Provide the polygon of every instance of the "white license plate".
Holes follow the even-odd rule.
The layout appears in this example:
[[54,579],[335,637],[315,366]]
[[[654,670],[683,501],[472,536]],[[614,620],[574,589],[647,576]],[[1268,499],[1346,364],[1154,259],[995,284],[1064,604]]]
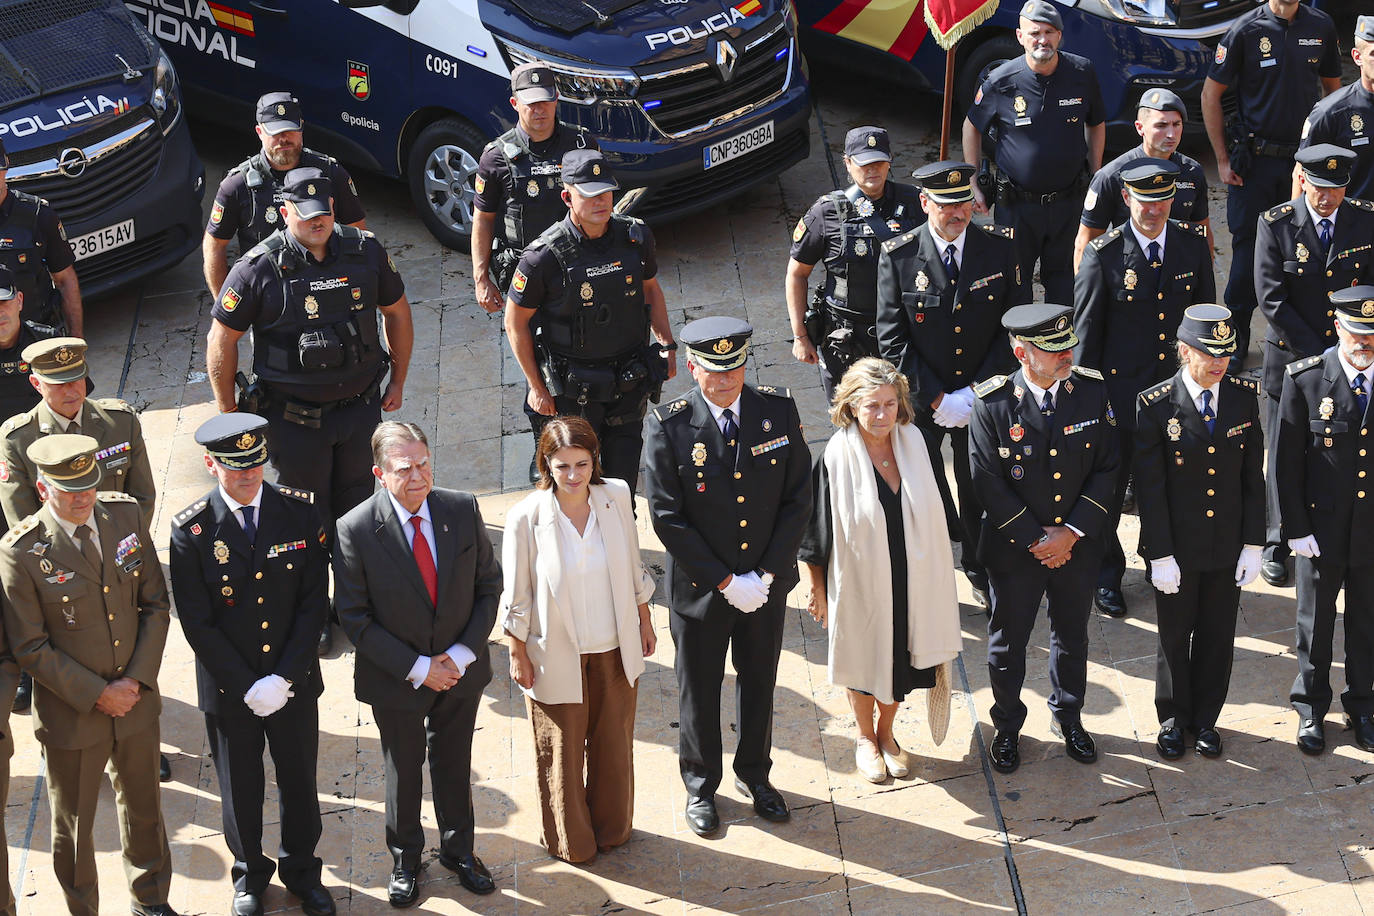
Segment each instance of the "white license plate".
[[74,237],[69,240],[77,261],[132,243],[135,238],[134,219],[130,219],[80,236]]
[[703,153],[704,169],[708,169],[747,154],[774,141],[774,122],[771,120],[746,131],[704,148]]

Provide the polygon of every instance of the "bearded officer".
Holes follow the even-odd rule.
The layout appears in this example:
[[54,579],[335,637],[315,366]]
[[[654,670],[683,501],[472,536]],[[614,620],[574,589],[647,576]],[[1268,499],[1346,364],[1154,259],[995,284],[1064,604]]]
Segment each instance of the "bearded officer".
[[915,420],[925,438],[934,468],[943,468],[942,443],[949,438],[959,499],[955,509],[945,473],[935,474],[950,525],[962,543],[961,562],[977,600],[987,606],[987,575],[976,555],[982,511],[969,477],[967,426],[974,400],[973,383],[1010,370],[1016,365],[1000,321],[1006,310],[1029,299],[1029,286],[1023,283],[1011,228],[972,224],[974,168],[966,162],[943,161],[927,165],[914,173],[921,186],[920,203],[928,223],[884,243],[878,266],[878,337],[881,355],[898,367],[909,380]]
[[490,314],[501,310],[515,266],[528,244],[567,214],[561,195],[563,183],[560,179],[563,155],[575,149],[597,149],[596,141],[585,131],[557,119],[558,94],[554,72],[543,62],[530,61],[512,70],[510,105],[516,111],[517,124],[485,146],[479,159],[475,185],[471,250],[477,303]]
[[[1180,170],[1172,161],[1151,158],[1130,166],[1120,175],[1125,186],[1121,195],[1129,209],[1130,220],[1089,243],[1075,279],[1075,330],[1080,340],[1076,355],[1077,363],[1103,373],[1112,402],[1131,406],[1139,392],[1171,377],[1177,367],[1175,333],[1188,306],[1216,298],[1210,247],[1204,227],[1168,219]],[[1105,552],[1094,603],[1101,612],[1118,618],[1127,612],[1121,585],[1127,562],[1117,530],[1130,473],[1135,414],[1129,407],[1118,426],[1120,462],[1107,529],[1103,533]]]
[[258,99],[255,130],[262,149],[230,170],[218,188],[202,243],[204,277],[212,296],[217,299],[229,270],[227,251],[230,240],[237,236],[240,253],[246,253],[281,226],[282,189],[285,176],[295,168],[316,168],[331,180],[337,222],[365,230],[365,213],[349,173],[336,159],[303,146],[303,119],[299,102],[290,92],[278,91],[266,93]]
[[[262,483],[267,456],[266,420],[251,413],[213,416],[197,429],[194,439],[206,449],[205,464],[218,485],[172,519],[170,573],[181,626],[196,657],[198,704],[203,713],[219,783],[225,840],[233,856],[231,916],[261,916],[262,897],[275,870],[309,916],[334,914],[335,902],[321,884],[321,861],[314,851],[322,830],[316,780],[319,735],[317,702],[323,687],[315,646],[328,612],[328,560],[326,535],[309,491]],[[262,756],[266,743],[275,765],[281,838],[278,863],[265,856],[261,847],[265,786]]]
[[85,435],[55,434],[29,445],[26,457],[39,469],[38,488],[45,501],[43,509],[17,523],[0,543],[0,579],[3,583],[5,624],[17,661],[35,677],[34,715],[36,737],[43,746],[52,815],[52,860],[68,911],[75,916],[99,916],[94,827],[105,771],[110,775],[119,822],[125,876],[129,881],[134,916],[176,916],[167,903],[173,867],[160,805],[157,766],[161,701],[157,680],[170,619],[168,595],[156,550],[140,507],[129,494],[95,491],[103,476],[95,439]]
[[1019,735],[1028,711],[1019,697],[1025,676],[1026,649],[1042,598],[1047,597],[1051,639],[1049,704],[1054,732],[1064,738],[1067,754],[1083,764],[1097,760],[1095,743],[1080,721],[1084,701],[1091,597],[1101,560],[1103,538],[1109,533],[1110,501],[1119,464],[1116,422],[1100,372],[1071,364],[1077,342],[1068,306],[1036,303],[1014,307],[1002,317],[1020,368],[1010,376],[995,376],[975,386],[977,397],[970,426],[972,481],[986,510],[979,550],[990,577],[992,606],[988,642],[988,666],[994,701],[991,712],[995,733],[989,753],[993,768],[1008,773],[1019,767]]
[[6,181],[9,164],[3,141],[0,139],[0,241],[0,262],[11,268],[28,310],[22,318],[79,336],[83,333],[83,307],[75,266],[76,256],[67,239],[59,217],[45,199],[8,188]]
[[791,817],[786,802],[769,781],[774,693],[788,594],[798,581],[797,550],[811,509],[810,462],[796,406],[786,389],[744,384],[751,326],[738,318],[712,317],[689,322],[681,332],[688,349],[688,367],[698,387],[653,412],[646,439],[646,493],[654,528],[665,549],[680,701],[680,770],[688,795],[685,817],[697,835],[710,835],[720,827],[714,798],[722,778],[720,695],[727,652],[731,652],[736,673],[738,744],[734,756],[735,786],[765,819],[779,823]]
[[[1374,199],[1374,15],[1358,16],[1351,55],[1359,74],[1355,81],[1329,94],[1314,105],[1303,126],[1299,149],[1322,143],[1328,143],[1352,150],[1357,156],[1347,190],[1351,196],[1363,199]],[[1295,164],[1293,197],[1300,196],[1301,190],[1296,183],[1301,174],[1301,163]]]
[[[817,200],[795,227],[786,278],[786,299],[793,336],[793,355],[801,362],[818,364],[827,402],[845,371],[859,358],[878,355],[876,324],[877,269],[880,247],[888,239],[918,225],[924,218],[917,188],[888,179],[891,167],[890,139],[887,130],[869,126],[851,129],[846,136],[844,162],[852,183],[848,188],[829,192]],[[807,282],[818,261],[825,264],[825,281],[815,292],[813,305],[807,306]]]

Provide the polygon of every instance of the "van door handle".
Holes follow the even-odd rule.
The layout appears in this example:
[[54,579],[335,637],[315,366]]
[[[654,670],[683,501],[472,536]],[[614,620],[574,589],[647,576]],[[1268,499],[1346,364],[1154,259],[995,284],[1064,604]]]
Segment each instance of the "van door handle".
[[282,19],[287,19],[289,14],[287,10],[254,0],[250,0],[249,5],[255,10],[266,15]]

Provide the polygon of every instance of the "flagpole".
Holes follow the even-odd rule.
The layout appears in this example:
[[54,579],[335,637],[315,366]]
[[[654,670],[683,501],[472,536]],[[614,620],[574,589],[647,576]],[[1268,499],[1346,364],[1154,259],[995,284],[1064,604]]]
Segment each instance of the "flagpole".
[[940,160],[948,160],[949,136],[951,127],[954,86],[955,55],[958,42],[947,49],[944,81],[942,116],[942,126],[939,156]]

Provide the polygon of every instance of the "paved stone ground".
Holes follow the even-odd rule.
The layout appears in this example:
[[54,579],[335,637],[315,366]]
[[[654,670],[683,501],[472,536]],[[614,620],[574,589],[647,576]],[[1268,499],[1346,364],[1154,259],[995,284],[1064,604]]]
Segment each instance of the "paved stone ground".
[[[1011,776],[994,775],[986,765],[989,694],[984,667],[986,623],[960,579],[965,642],[947,740],[933,747],[919,700],[903,709],[897,734],[918,760],[913,776],[876,787],[858,779],[853,760],[853,722],[842,694],[825,677],[825,636],[792,599],[777,691],[774,780],[794,807],[790,825],[767,826],[728,788],[719,799],[725,827],[719,840],[699,840],[685,828],[675,754],[677,706],[665,607],[653,606],[661,642],[641,682],[637,735],[637,830],[630,844],[582,868],[552,861],[539,846],[531,738],[524,703],[506,675],[505,650],[494,646],[498,676],[487,690],[475,740],[474,771],[478,849],[498,880],[499,893],[483,900],[470,896],[430,853],[420,909],[431,913],[779,912],[785,914],[1116,911],[1187,913],[1229,909],[1254,913],[1374,911],[1374,798],[1363,784],[1374,772],[1374,760],[1351,745],[1334,714],[1328,722],[1333,748],[1320,758],[1303,758],[1291,744],[1295,721],[1284,700],[1294,672],[1292,594],[1257,585],[1244,591],[1231,698],[1221,723],[1227,757],[1162,763],[1153,752],[1154,610],[1137,560],[1127,578],[1128,618],[1093,618],[1086,724],[1098,737],[1102,760],[1089,768],[1067,759],[1049,731],[1044,623],[1032,638],[1023,767]],[[746,315],[757,328],[750,380],[792,386],[814,445],[828,437],[817,375],[790,358],[781,292],[789,229],[818,193],[831,187],[844,131],[865,122],[888,126],[903,170],[936,156],[938,108],[934,101],[832,79],[821,82],[811,158],[782,177],[715,211],[659,230],[661,275],[675,327],[700,314]],[[369,217],[406,277],[417,326],[417,348],[402,416],[431,430],[440,484],[478,490],[494,538],[521,485],[531,446],[520,408],[522,391],[495,318],[473,304],[468,255],[439,249],[413,216],[399,185],[361,176]],[[100,393],[120,391],[142,409],[160,488],[156,541],[166,551],[169,517],[209,487],[190,434],[212,411],[203,365],[209,305],[196,256],[139,289],[87,307]],[[319,786],[325,814],[325,879],[346,914],[386,913],[382,762],[370,709],[351,698],[351,649],[325,660]],[[174,624],[163,669],[163,741],[176,775],[162,793],[176,867],[171,903],[183,913],[224,913],[231,895],[216,786],[194,694],[191,654]],[[7,820],[10,858],[21,914],[51,914],[62,910],[48,855],[50,832],[40,753],[24,716],[18,716]],[[113,804],[103,805],[97,834],[105,913],[127,913]],[[214,178],[240,157],[253,138],[197,129],[197,144]],[[641,522],[645,558],[661,570],[661,547]],[[294,900],[277,887],[266,898],[271,911],[292,912]],[[1225,248],[1221,196],[1213,193],[1213,213]],[[274,848],[275,798],[269,800],[267,849]],[[1126,518],[1128,547],[1134,544],[1135,518]],[[722,717],[730,730],[735,716],[727,700]]]

